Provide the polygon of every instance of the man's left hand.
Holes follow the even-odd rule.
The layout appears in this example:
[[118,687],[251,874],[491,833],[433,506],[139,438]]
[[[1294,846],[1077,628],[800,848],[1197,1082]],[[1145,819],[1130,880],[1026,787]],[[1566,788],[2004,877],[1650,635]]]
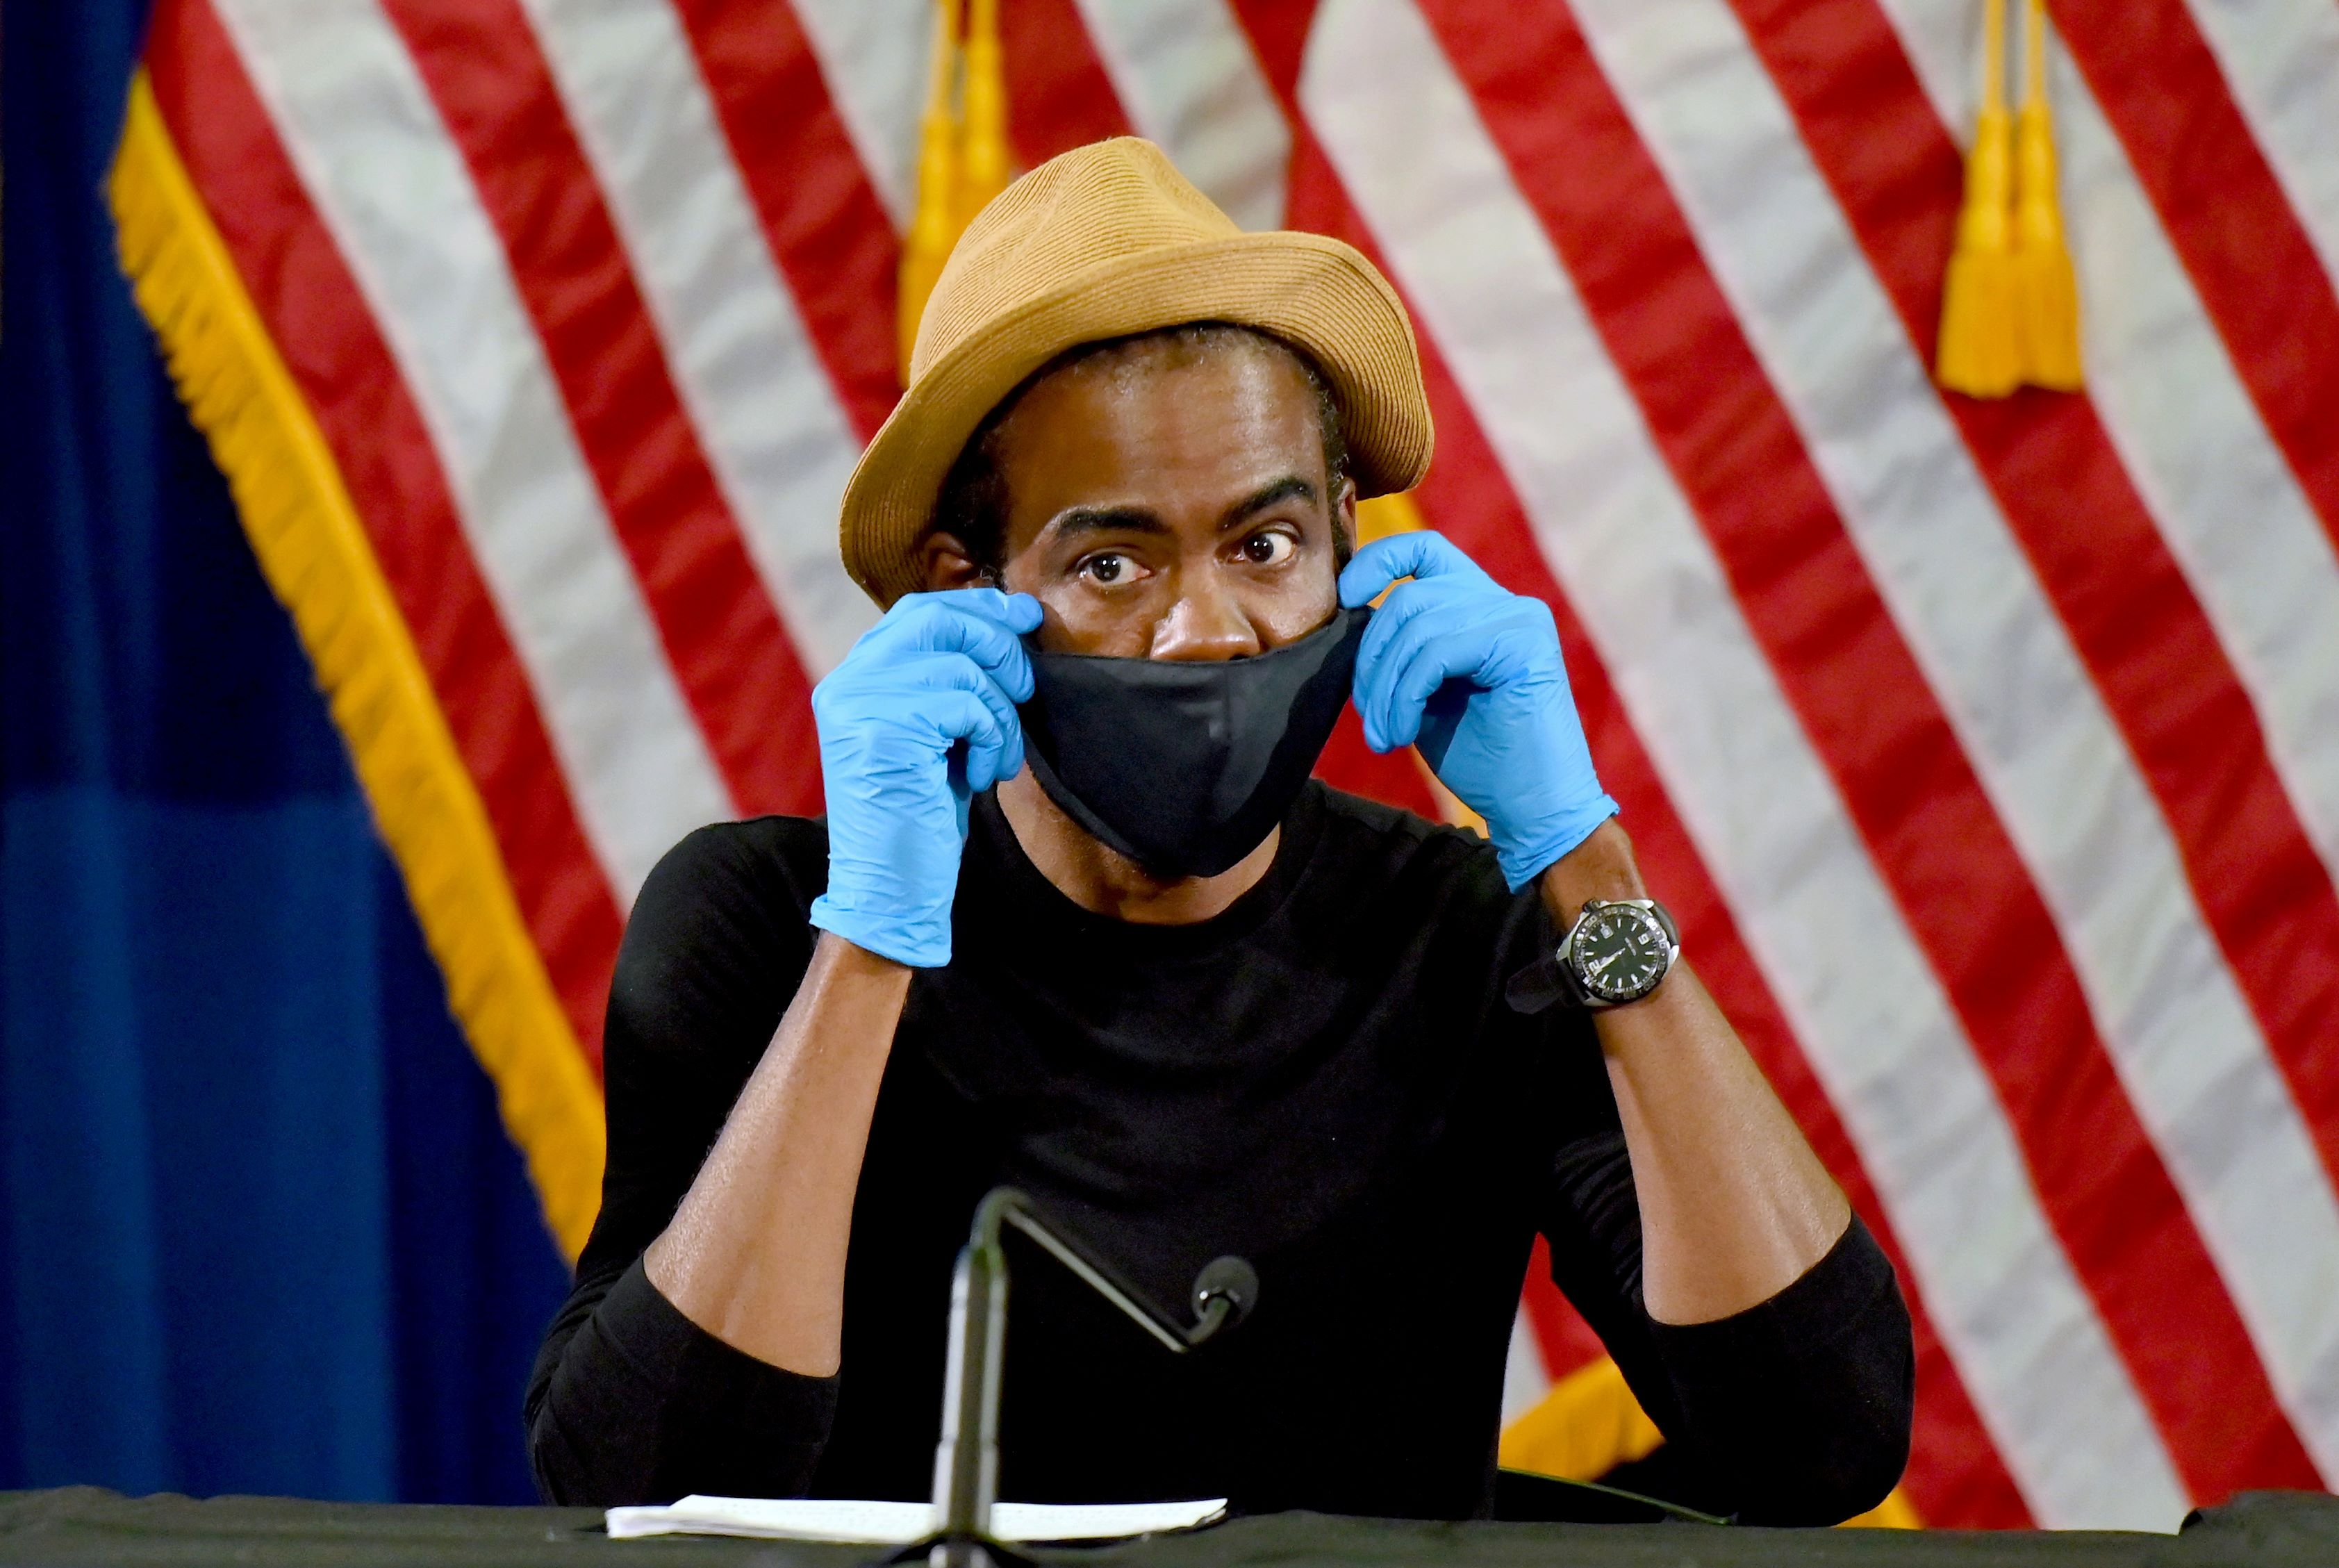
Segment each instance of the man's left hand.
[[1507,883],[1515,892],[1579,844],[1619,808],[1600,786],[1571,693],[1552,613],[1543,602],[1503,589],[1454,544],[1435,532],[1418,530],[1382,538],[1361,549],[1339,577],[1341,605],[1360,606],[1396,585],[1372,619],[1359,651],[1353,694],[1368,745],[1378,753],[1415,744],[1442,783],[1485,820]]

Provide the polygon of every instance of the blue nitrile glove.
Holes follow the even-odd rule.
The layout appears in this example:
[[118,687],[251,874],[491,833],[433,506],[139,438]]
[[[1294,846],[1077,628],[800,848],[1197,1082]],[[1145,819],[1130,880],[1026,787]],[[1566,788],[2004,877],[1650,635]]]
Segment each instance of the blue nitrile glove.
[[951,916],[972,795],[1019,772],[1025,754],[1015,706],[1033,695],[1033,676],[1020,637],[1041,625],[1041,608],[1035,597],[979,588],[906,595],[863,637],[813,692],[826,801],[830,847],[828,890],[811,906],[810,922],[873,953],[915,967],[942,967],[951,957]]
[[1353,693],[1367,743],[1377,753],[1415,744],[1442,783],[1485,819],[1507,883],[1515,892],[1578,844],[1619,808],[1599,784],[1571,693],[1553,616],[1544,602],[1505,591],[1451,542],[1435,532],[1416,530],[1376,540],[1359,551],[1339,577],[1339,600],[1347,608],[1365,605],[1404,577],[1372,618],[1359,650]]

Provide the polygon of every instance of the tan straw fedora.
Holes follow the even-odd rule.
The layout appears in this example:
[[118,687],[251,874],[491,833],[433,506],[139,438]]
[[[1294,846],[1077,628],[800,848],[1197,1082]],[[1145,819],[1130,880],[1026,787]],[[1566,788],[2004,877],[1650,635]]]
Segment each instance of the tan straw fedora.
[[1395,291],[1356,249],[1327,237],[1295,232],[1244,232],[1184,178],[1153,143],[1121,137],[1067,152],[1016,180],[976,216],[947,260],[924,311],[911,360],[909,389],[863,455],[844,497],[839,539],[850,576],[882,606],[924,586],[916,557],[946,474],[983,417],[1035,370],[1076,345],[1195,321],[1220,321],[1258,328],[1303,350],[1326,375],[1339,411],[1360,498],[1410,488],[1431,459],[1432,430],[1412,329]]

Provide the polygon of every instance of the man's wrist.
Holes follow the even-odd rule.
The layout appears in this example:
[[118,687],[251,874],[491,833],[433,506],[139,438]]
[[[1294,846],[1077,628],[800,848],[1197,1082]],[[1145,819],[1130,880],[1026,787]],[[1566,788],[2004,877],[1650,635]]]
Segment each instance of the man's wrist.
[[1615,901],[1647,898],[1628,834],[1614,816],[1603,823],[1579,844],[1546,869],[1540,878],[1542,897],[1557,928],[1564,932],[1573,925],[1585,902],[1595,899]]
[[816,959],[845,971],[878,977],[911,974],[916,967],[834,930],[815,926],[817,933],[814,949]]
[[910,968],[942,968],[950,962],[952,932],[947,919],[910,918],[860,910],[832,891],[815,899],[809,911],[809,923],[875,958]]

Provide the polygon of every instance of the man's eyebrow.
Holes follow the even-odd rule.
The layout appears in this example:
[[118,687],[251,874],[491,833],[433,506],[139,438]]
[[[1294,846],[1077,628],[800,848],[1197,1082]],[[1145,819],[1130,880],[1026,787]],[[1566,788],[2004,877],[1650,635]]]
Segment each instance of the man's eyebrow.
[[1105,532],[1166,534],[1170,529],[1153,512],[1139,507],[1078,507],[1070,508],[1051,519],[1045,531],[1059,537]]
[[1221,532],[1239,527],[1258,513],[1288,499],[1298,498],[1313,501],[1318,498],[1318,489],[1312,481],[1299,475],[1290,475],[1274,481],[1232,507],[1223,515],[1219,527]]

